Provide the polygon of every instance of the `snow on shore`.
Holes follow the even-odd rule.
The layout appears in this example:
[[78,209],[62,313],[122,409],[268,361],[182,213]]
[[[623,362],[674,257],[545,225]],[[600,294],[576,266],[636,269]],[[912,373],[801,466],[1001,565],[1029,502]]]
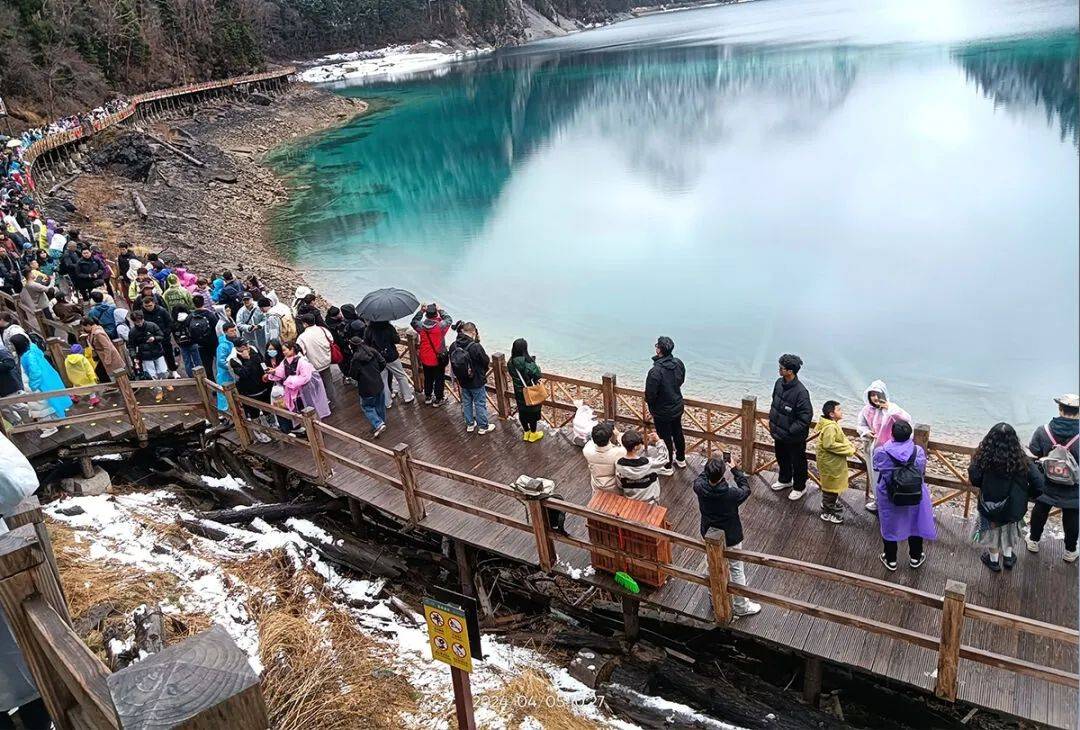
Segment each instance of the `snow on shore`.
[[[49,517],[75,530],[77,543],[89,542],[87,553],[91,559],[115,562],[143,570],[171,572],[180,578],[184,590],[161,610],[166,614],[189,610],[204,613],[223,626],[246,653],[255,671],[262,672],[258,626],[243,606],[260,591],[225,565],[272,549],[282,549],[297,568],[308,566],[324,578],[338,606],[350,613],[363,633],[385,645],[396,671],[406,677],[418,695],[419,714],[405,718],[407,728],[439,728],[453,694],[448,668],[431,659],[426,629],[397,614],[383,595],[384,580],[356,580],[341,576],[333,566],[323,560],[300,535],[328,540],[331,536],[309,520],[291,518],[282,526],[274,526],[258,519],[251,522],[251,530],[214,523],[214,527],[229,534],[222,542],[190,536],[191,549],[177,549],[163,543],[158,533],[145,527],[147,522],[168,525],[180,518],[197,520],[197,516],[185,510],[171,492],[160,490],[141,493],[68,498],[45,506]],[[594,691],[571,676],[565,668],[553,664],[538,653],[486,635],[484,639],[485,661],[475,663],[472,677],[478,726],[507,729],[510,712],[482,701],[482,694],[502,689],[529,668],[547,677],[556,693],[552,700],[599,727],[625,730],[636,726],[608,717]],[[663,704],[711,722],[683,705]],[[58,510],[79,506],[83,512],[67,516]]]
[[333,83],[360,79],[386,81],[398,81],[420,72],[445,73],[452,62],[488,53],[493,49],[455,50],[445,42],[437,40],[419,44],[391,46],[375,50],[333,54],[313,61],[313,65],[300,73],[300,80],[310,83]]

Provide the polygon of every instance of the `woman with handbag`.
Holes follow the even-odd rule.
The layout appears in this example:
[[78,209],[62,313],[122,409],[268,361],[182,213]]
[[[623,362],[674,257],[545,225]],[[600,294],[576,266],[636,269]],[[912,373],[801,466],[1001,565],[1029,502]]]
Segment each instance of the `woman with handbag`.
[[972,458],[968,471],[970,482],[980,492],[977,505],[978,517],[972,540],[988,549],[980,559],[992,572],[1000,572],[1002,568],[1013,569],[1017,559],[1015,551],[1025,543],[1021,529],[1028,501],[1035,498],[1043,489],[1044,483],[1042,474],[1033,460],[1026,455],[1012,426],[1004,422],[994,425],[983,439]]
[[507,368],[513,384],[519,419],[524,431],[523,440],[529,442],[535,442],[544,438],[544,432],[539,430],[537,425],[541,414],[542,405],[547,396],[546,388],[539,383],[543,375],[535,362],[535,358],[529,354],[527,340],[519,338],[513,344]]

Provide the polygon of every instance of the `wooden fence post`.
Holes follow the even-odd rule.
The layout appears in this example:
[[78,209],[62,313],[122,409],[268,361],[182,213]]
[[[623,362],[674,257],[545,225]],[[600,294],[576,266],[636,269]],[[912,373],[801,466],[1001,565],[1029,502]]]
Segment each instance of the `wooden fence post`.
[[393,449],[394,457],[398,465],[405,498],[410,518],[410,523],[416,524],[424,520],[426,516],[426,510],[423,500],[416,493],[416,485],[415,474],[411,465],[409,447],[403,443],[399,443]]
[[145,444],[148,439],[148,433],[134,391],[131,386],[128,373],[124,370],[118,369],[113,372],[111,376],[121,395],[125,409],[140,444]]
[[117,338],[112,340],[114,346],[123,359],[127,368],[129,371],[133,370],[134,364],[132,360],[131,354],[126,342],[122,338]]
[[66,340],[56,337],[49,337],[46,341],[46,348],[51,359],[55,367],[58,371],[65,385],[70,388],[72,384],[66,371],[64,350],[67,345]]
[[187,730],[208,730],[219,728],[234,730],[264,730],[269,725],[266,708],[258,677],[251,668],[246,653],[239,649],[223,627],[216,625],[209,630],[171,646],[109,676],[107,685],[122,728],[181,727]]
[[333,475],[325,456],[322,434],[318,429],[318,421],[313,407],[307,405],[301,413],[303,424],[315,464],[319,481],[325,483]]
[[604,419],[615,423],[617,411],[617,399],[615,390],[617,381],[615,373],[605,373],[602,377],[602,391],[604,415]]
[[709,585],[713,608],[715,621],[720,624],[729,624],[733,617],[733,611],[731,597],[728,591],[728,585],[730,581],[730,567],[724,554],[726,546],[726,536],[724,531],[716,528],[710,528],[704,537],[708,567]]
[[493,377],[495,392],[496,407],[499,418],[506,419],[510,417],[509,405],[507,395],[507,384],[508,374],[506,358],[503,353],[497,352],[491,355]]
[[199,366],[194,369],[193,376],[196,382],[196,387],[205,413],[208,420],[212,426],[217,422],[218,414],[216,406],[212,401],[209,388],[206,384],[207,379],[206,374],[205,367]]
[[941,635],[939,647],[936,680],[934,692],[936,696],[951,702],[956,700],[957,692],[957,677],[966,599],[966,584],[949,579],[946,583],[941,622]]
[[417,332],[410,330],[406,335],[406,343],[409,356],[410,372],[414,389],[419,394],[423,392],[423,381],[421,364],[419,358],[418,336]]
[[546,572],[550,572],[557,559],[554,543],[550,536],[546,510],[543,500],[529,499],[526,503],[530,522],[536,539],[538,554],[539,565]]
[[235,383],[231,382],[223,385],[224,395],[231,414],[233,418],[233,426],[238,438],[240,449],[245,450],[249,449],[252,443],[252,438],[250,430],[248,428],[244,414],[237,399],[237,392]]
[[[74,727],[68,719],[66,709],[75,704],[75,699],[58,674],[51,668],[47,655],[37,641],[29,618],[23,607],[23,602],[39,591],[50,605],[59,609],[63,600],[32,525],[26,524],[0,536],[0,603],[12,632],[21,651],[48,712],[57,728],[67,730]],[[66,617],[67,611],[65,606],[59,613]]]
[[741,425],[741,451],[742,469],[749,475],[754,475],[755,469],[756,451],[755,447],[756,437],[756,426],[757,400],[756,396],[744,396],[742,400],[740,421]]

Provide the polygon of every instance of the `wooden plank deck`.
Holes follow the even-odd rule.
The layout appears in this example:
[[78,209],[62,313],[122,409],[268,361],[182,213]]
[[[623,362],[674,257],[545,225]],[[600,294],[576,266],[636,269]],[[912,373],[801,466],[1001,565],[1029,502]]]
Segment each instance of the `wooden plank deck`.
[[[887,573],[878,561],[880,542],[875,516],[862,509],[862,493],[850,490],[844,497],[845,525],[832,526],[818,520],[820,496],[813,486],[802,501],[793,503],[754,478],[754,494],[744,506],[745,549],[809,561],[887,580],[940,595],[948,578],[968,584],[968,602],[1072,628],[1077,627],[1077,566],[1063,563],[1061,540],[1044,540],[1038,556],[1022,552],[1016,570],[995,575],[986,570],[970,540],[972,522],[947,506],[937,509],[938,541],[928,544],[928,560],[921,569]],[[506,484],[524,473],[553,479],[565,500],[585,506],[591,496],[585,464],[578,449],[556,433],[535,444],[523,443],[517,421],[501,421],[493,434],[466,434],[459,405],[452,403],[438,409],[419,404],[394,406],[389,412],[389,428],[377,443],[386,448],[406,442],[412,457]],[[937,653],[910,644],[768,605],[758,615],[734,621],[730,631],[933,692]],[[957,699],[984,708],[1059,728],[1076,728],[1078,691],[961,659]],[[746,570],[752,587],[933,635],[938,634],[940,611],[841,584],[751,564]],[[500,524],[426,500],[428,509],[422,527],[517,560],[537,565],[536,543],[531,530]],[[1077,671],[1077,647],[968,619],[963,643],[1055,668]],[[403,519],[410,518],[401,487],[336,464],[328,486]],[[524,523],[527,516],[517,500],[417,470],[417,487],[449,500],[490,510]],[[702,466],[702,456],[690,455],[690,467],[662,480],[662,502],[675,531],[696,536],[699,516],[690,481]],[[646,602],[711,623],[710,593],[702,586],[671,578],[663,588],[640,596]],[[328,385],[335,407],[328,424],[364,439],[371,435],[354,393],[335,376]],[[252,452],[313,477],[318,472],[306,440],[252,445]],[[398,480],[399,472],[392,456],[373,453],[359,445],[325,434],[325,448]],[[588,575],[589,554],[577,548],[557,543],[557,571],[611,589],[613,584],[605,575]],[[20,447],[41,454],[61,442],[82,440],[114,426],[81,424],[43,441],[34,434],[16,436]],[[157,414],[147,419],[156,429],[198,422],[202,413],[194,407],[183,414]],[[704,555],[675,545],[672,556],[678,565],[704,572]],[[583,519],[570,515],[566,526],[573,538],[588,539]],[[139,392],[140,402],[149,402],[149,392]]]

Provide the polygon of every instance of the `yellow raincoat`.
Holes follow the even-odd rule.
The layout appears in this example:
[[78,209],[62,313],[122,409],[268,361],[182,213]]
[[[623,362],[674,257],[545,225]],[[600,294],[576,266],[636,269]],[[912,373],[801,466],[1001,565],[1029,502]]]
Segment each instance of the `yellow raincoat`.
[[839,494],[848,488],[849,477],[847,458],[856,453],[856,448],[847,437],[839,423],[829,418],[821,417],[817,424],[815,432],[819,434],[816,450],[816,456],[822,491]]
[[82,354],[69,354],[65,359],[64,364],[67,375],[72,384],[72,387],[77,387],[97,384],[98,380],[94,370],[94,366],[88,358]]

